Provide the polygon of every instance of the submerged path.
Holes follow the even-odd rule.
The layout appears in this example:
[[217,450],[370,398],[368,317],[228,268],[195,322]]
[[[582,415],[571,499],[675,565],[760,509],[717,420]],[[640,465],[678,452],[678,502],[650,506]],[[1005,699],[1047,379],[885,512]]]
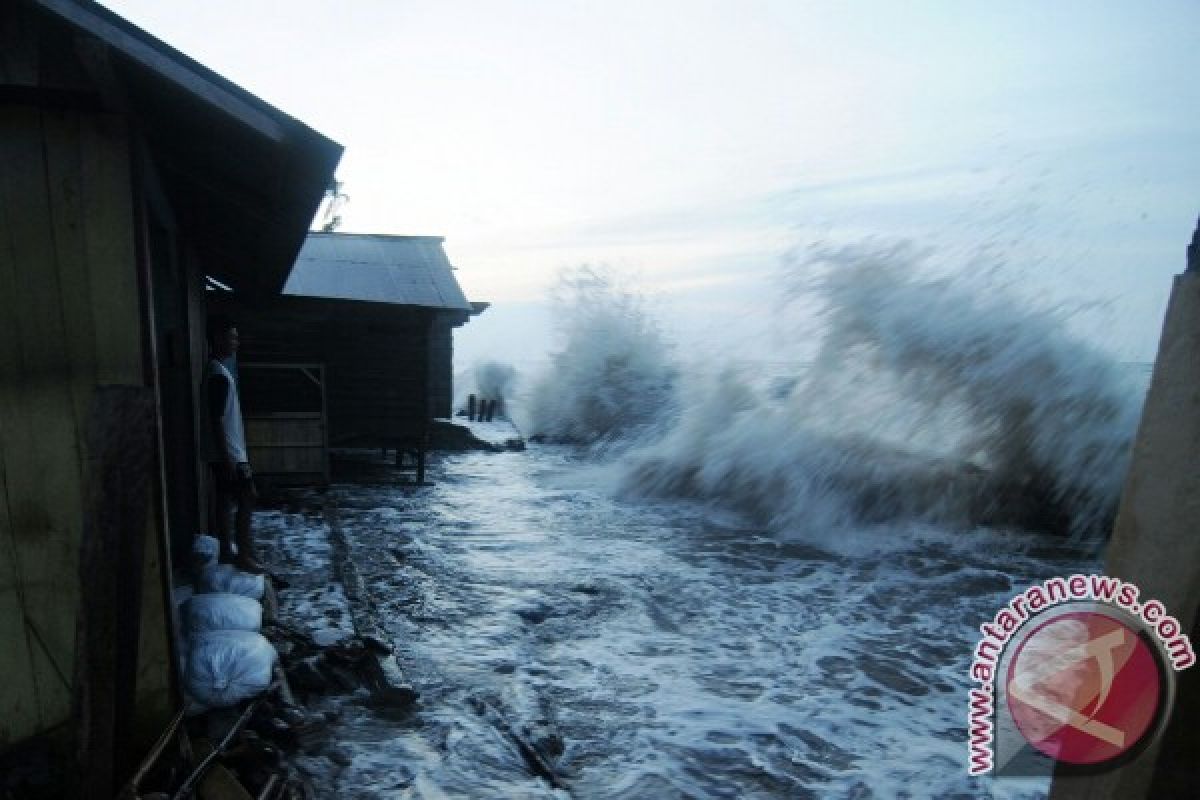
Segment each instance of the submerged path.
[[[361,697],[321,700],[338,713],[339,759],[308,766],[338,797],[974,797],[981,788],[967,780],[964,765],[966,667],[978,624],[1015,590],[1052,572],[1085,565],[1083,557],[991,534],[895,529],[896,543],[878,548],[880,531],[865,532],[859,545],[825,549],[785,543],[708,508],[677,503],[625,504],[605,492],[606,474],[558,447],[520,453],[447,455],[433,461],[430,487],[404,487],[387,471],[366,474],[327,492],[349,551],[406,675],[422,694],[416,711],[383,711]],[[1044,789],[1037,783],[1007,793],[1038,797]]]

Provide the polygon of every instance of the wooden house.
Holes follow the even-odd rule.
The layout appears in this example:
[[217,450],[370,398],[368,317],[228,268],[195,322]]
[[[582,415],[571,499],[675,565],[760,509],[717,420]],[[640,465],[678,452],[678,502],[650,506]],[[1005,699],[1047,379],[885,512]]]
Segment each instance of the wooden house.
[[205,274],[249,297],[280,292],[342,151],[339,146],[90,0],[6,0],[0,4],[0,494],[0,760],[20,759],[24,750],[50,742],[81,752],[80,784],[69,796],[111,797],[180,708],[167,608],[172,554],[186,554],[192,535],[205,527],[204,476],[197,459],[197,395],[204,358]]
[[413,453],[419,481],[423,476],[424,455],[431,418],[451,415],[452,331],[481,310],[466,300],[444,251],[441,237],[311,233],[301,250],[282,295],[269,299],[245,298],[237,291],[210,290],[210,306],[221,309],[236,319],[241,337],[238,370],[251,459],[257,472],[283,482],[328,479],[327,447],[373,447]]

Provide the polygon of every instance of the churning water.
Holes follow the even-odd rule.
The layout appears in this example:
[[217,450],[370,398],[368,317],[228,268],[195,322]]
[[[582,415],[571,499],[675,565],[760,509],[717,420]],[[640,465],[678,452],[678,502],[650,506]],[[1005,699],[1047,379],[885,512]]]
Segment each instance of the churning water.
[[[772,370],[684,368],[637,301],[593,273],[575,279],[576,298],[552,379],[535,385],[526,401],[525,431],[568,443],[537,443],[524,453],[450,455],[434,462],[434,487],[410,493],[388,484],[336,487],[343,524],[423,703],[416,715],[390,719],[364,709],[348,728],[353,759],[337,778],[339,796],[661,798],[1041,796],[1045,782],[987,784],[965,775],[967,669],[980,624],[1014,593],[1037,580],[1098,567],[1095,541],[1116,501],[1143,391],[1120,366],[1062,332],[1061,320],[1004,296],[925,276],[911,251],[817,252],[796,289],[817,298],[825,335],[814,363]],[[537,776],[530,763],[548,764],[555,777]]]
[[[436,486],[414,495],[389,486],[337,488],[343,523],[411,678],[422,691],[421,710],[411,719],[386,719],[366,710],[349,726],[353,763],[338,776],[339,796],[404,797],[563,797],[531,772],[516,739],[538,747],[571,796],[601,798],[744,797],[979,797],[981,786],[965,776],[965,705],[968,663],[978,628],[1011,594],[1038,580],[1095,566],[1088,553],[1047,537],[984,530],[963,531],[910,522],[841,535],[832,551],[784,540],[747,520],[697,503],[632,503],[612,498],[591,463],[562,446],[536,446],[526,453],[454,455],[438,461]],[[1040,786],[1009,785],[1006,793],[1038,795]]]

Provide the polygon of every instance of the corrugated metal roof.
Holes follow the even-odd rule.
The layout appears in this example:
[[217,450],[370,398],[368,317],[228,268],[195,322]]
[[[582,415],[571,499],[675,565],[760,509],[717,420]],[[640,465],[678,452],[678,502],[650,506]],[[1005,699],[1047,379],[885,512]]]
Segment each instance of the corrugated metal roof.
[[451,265],[442,247],[443,237],[324,233],[310,233],[300,252],[284,290],[284,294],[390,303],[469,312],[473,310],[454,277]]

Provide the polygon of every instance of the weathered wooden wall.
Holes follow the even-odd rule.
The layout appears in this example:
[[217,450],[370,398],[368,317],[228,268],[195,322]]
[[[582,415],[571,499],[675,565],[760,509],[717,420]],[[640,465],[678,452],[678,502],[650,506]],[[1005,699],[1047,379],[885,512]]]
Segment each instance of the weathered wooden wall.
[[[204,273],[270,293],[279,292],[342,148],[199,66],[144,32],[89,3],[0,2],[0,677],[0,751],[50,728],[69,734],[72,694],[85,717],[84,687],[115,696],[120,712],[97,736],[111,738],[116,779],[159,733],[176,703],[168,607],[172,532],[182,554],[205,517],[205,473],[196,461],[198,391],[203,360]],[[98,387],[115,384],[153,398],[153,444],[138,454],[154,473],[144,533],[139,522],[114,528],[120,556],[113,571],[92,570],[120,588],[117,609],[82,594],[79,573],[81,542],[94,543],[95,512],[82,495],[97,476],[112,480],[115,470],[96,467],[85,438],[87,412]],[[117,616],[116,669],[94,681],[78,656],[76,620],[85,624]],[[102,785],[89,790],[110,797]]]
[[452,314],[442,313],[436,314],[431,328],[430,341],[429,392],[430,414],[436,418],[449,418],[452,413],[453,391],[453,331],[456,324],[461,324],[462,313],[456,312]]
[[323,365],[296,363],[284,366],[240,361],[238,367],[239,393],[251,401],[244,413],[245,428],[250,460],[256,474],[270,475],[275,482],[299,483],[327,483],[330,477],[329,468],[325,391],[326,381]]
[[245,427],[250,459],[257,475],[283,475],[315,481],[327,481],[329,476],[323,418],[320,411],[310,412],[285,412],[245,416]]
[[63,722],[69,715],[78,593],[76,580],[82,521],[83,428],[92,394],[98,384],[144,384],[128,131],[122,119],[107,114],[0,105],[0,588],[0,671],[6,685],[0,696],[0,748]]
[[[423,309],[353,301],[289,296],[273,298],[237,298],[225,293],[209,292],[210,310],[232,314],[241,335],[240,361],[270,363],[319,363],[325,365],[329,444],[333,446],[376,446],[409,440],[424,435],[430,418],[429,392],[430,325],[433,312]],[[242,397],[245,413],[293,409],[286,388],[278,392],[260,391]]]

